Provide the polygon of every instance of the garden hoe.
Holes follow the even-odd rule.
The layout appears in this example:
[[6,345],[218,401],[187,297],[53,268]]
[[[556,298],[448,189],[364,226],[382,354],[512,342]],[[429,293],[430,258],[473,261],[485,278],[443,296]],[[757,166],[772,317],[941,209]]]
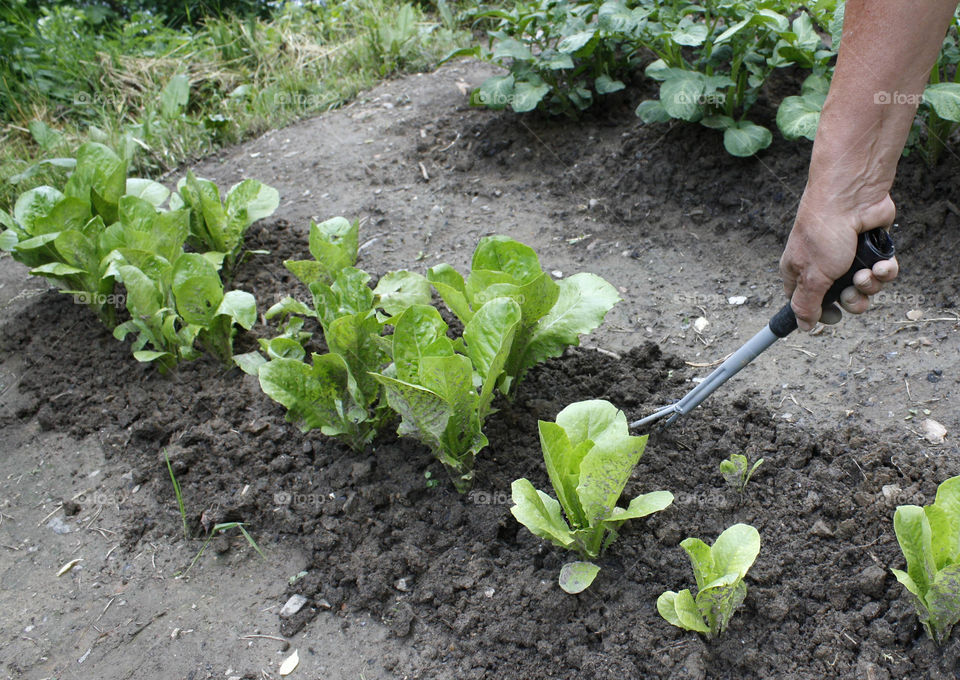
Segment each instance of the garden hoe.
[[[700,383],[674,404],[667,406],[644,418],[630,423],[631,428],[642,427],[663,418],[668,418],[662,427],[672,424],[677,418],[690,412],[725,382],[747,365],[779,339],[785,337],[798,328],[797,321],[789,301],[770,319],[769,324],[749,340]],[[849,271],[832,285],[824,297],[823,306],[839,301],[842,290],[852,284],[854,274],[861,269],[870,268],[879,261],[892,258],[895,253],[893,241],[885,229],[878,228],[859,235],[858,245],[854,262]]]

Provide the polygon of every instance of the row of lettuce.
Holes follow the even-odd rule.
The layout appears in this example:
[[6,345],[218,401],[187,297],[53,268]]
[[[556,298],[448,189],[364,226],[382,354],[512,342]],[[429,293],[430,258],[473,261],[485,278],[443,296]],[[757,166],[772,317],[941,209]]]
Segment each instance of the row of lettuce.
[[[468,54],[506,67],[509,73],[488,78],[472,95],[474,104],[523,112],[539,109],[554,114],[577,115],[605,95],[625,89],[624,81],[645,65],[645,76],[659,82],[659,97],[641,102],[636,113],[647,125],[675,120],[699,124],[722,131],[725,149],[734,156],[748,156],[771,145],[772,130],[750,119],[751,108],[760,98],[765,84],[776,70],[790,67],[804,75],[801,91],[780,101],[775,123],[786,139],[813,138],[832,75],[842,31],[844,8],[843,0],[817,0],[805,3],[782,0],[706,0],[701,2],[646,0],[518,0],[511,8],[481,9],[474,16],[488,28],[489,43],[459,50],[454,55]],[[927,87],[910,143],[931,162],[938,160],[947,139],[960,122],[960,52],[957,35],[960,18],[955,17]],[[877,92],[876,99],[879,105],[896,104],[897,92]]]
[[[62,189],[42,185],[19,196],[12,215],[0,210],[0,247],[88,307],[122,340],[133,334],[133,357],[165,372],[206,352],[257,377],[264,393],[286,408],[286,418],[306,432],[316,429],[362,452],[383,428],[399,420],[397,434],[419,439],[446,468],[457,491],[464,493],[472,487],[476,457],[489,444],[482,430],[498,395],[509,399],[529,369],[579,343],[579,336],[594,331],[620,298],[612,285],[594,274],[582,273],[557,280],[543,270],[534,250],[506,236],[483,237],[477,246],[466,277],[445,263],[429,269],[426,276],[404,270],[387,273],[371,286],[371,275],[357,268],[359,226],[341,217],[310,225],[308,249],[312,258],[283,263],[310,291],[309,301],[288,296],[265,311],[264,322],[273,322],[273,337],[259,339],[259,351],[232,353],[237,326],[250,330],[258,318],[257,302],[250,292],[226,289],[244,255],[244,235],[251,224],[274,213],[280,200],[277,191],[254,180],[243,180],[221,197],[217,185],[188,173],[173,192],[154,181],[127,177],[129,159],[98,143],[87,143],[78,150],[73,171]],[[674,500],[669,490],[644,493],[620,507],[620,498],[646,446],[647,436],[631,436],[625,414],[608,401],[590,400],[567,405],[552,422],[538,422],[545,467],[556,499],[522,478],[512,483],[513,516],[535,535],[579,556],[562,567],[558,583],[566,592],[581,593],[600,571],[595,561],[614,541],[623,522],[666,509]],[[895,529],[907,562],[907,572],[894,572],[913,597],[921,620],[935,641],[943,641],[960,614],[960,477],[943,483],[931,507],[903,506],[896,510]],[[722,632],[747,593],[744,578],[761,550],[758,530],[738,523],[725,530],[711,546],[694,537],[680,543],[692,562],[698,593],[666,591],[657,601],[658,612],[671,624],[712,636]],[[745,457],[735,453],[720,471],[741,494],[762,459],[749,467]],[[431,300],[434,289],[463,331],[453,333]],[[318,330],[325,353],[306,352]],[[119,322],[117,302],[123,300],[129,319]]]

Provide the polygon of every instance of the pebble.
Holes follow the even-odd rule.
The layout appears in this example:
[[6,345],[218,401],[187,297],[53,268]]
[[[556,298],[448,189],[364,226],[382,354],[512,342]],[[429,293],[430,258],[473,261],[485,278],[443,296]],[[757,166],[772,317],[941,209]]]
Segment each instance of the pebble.
[[46,526],[51,529],[57,534],[66,534],[71,532],[71,527],[60,517],[58,516],[51,519]]
[[280,611],[279,616],[283,618],[288,618],[294,615],[301,610],[303,606],[307,603],[307,598],[301,594],[294,594],[289,598]]
[[410,581],[409,577],[404,577],[399,579],[395,582],[394,586],[398,591],[405,592],[409,592],[410,588]]
[[883,569],[876,565],[870,565],[859,574],[858,583],[861,590],[866,594],[875,597],[882,597],[886,589],[886,585],[887,572]]
[[828,538],[834,536],[834,531],[822,520],[817,520],[810,530],[810,534],[821,537]]

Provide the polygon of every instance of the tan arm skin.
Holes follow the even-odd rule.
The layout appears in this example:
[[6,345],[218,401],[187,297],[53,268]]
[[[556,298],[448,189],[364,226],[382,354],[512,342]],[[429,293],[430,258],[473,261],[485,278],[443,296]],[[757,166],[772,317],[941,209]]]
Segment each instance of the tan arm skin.
[[[821,310],[822,298],[835,279],[841,277],[853,263],[858,233],[892,225],[897,211],[890,195],[897,165],[928,78],[958,0],[847,0],[844,29],[837,63],[814,143],[807,182],[780,265],[784,286],[802,330],[810,331],[818,319],[831,324],[841,316],[836,306]],[[869,308],[869,297],[898,275],[896,259],[857,272],[853,286],[843,291],[840,304],[849,312],[860,313]]]

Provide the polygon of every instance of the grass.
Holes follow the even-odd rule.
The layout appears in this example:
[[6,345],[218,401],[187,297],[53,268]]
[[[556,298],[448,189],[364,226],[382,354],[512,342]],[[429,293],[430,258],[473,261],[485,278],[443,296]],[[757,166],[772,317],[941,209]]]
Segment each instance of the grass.
[[42,160],[68,156],[85,140],[99,141],[117,148],[126,133],[136,142],[135,174],[154,178],[183,163],[309,115],[336,108],[383,79],[397,74],[431,69],[446,54],[470,40],[445,0],[439,0],[434,17],[415,4],[398,5],[384,0],[331,0],[326,4],[288,4],[271,19],[211,18],[197,28],[169,29],[149,15],[136,14],[124,23],[107,28],[90,23],[83,12],[65,5],[45,10],[47,16],[38,21],[22,13],[0,17],[0,45],[6,52],[0,75],[0,207],[9,208],[19,193],[40,184],[49,184],[65,170]]
[[185,539],[189,539],[189,535],[187,517],[180,484],[176,478],[169,458],[165,449],[164,456],[169,475],[172,483],[176,498],[179,512],[181,517],[183,531]]

